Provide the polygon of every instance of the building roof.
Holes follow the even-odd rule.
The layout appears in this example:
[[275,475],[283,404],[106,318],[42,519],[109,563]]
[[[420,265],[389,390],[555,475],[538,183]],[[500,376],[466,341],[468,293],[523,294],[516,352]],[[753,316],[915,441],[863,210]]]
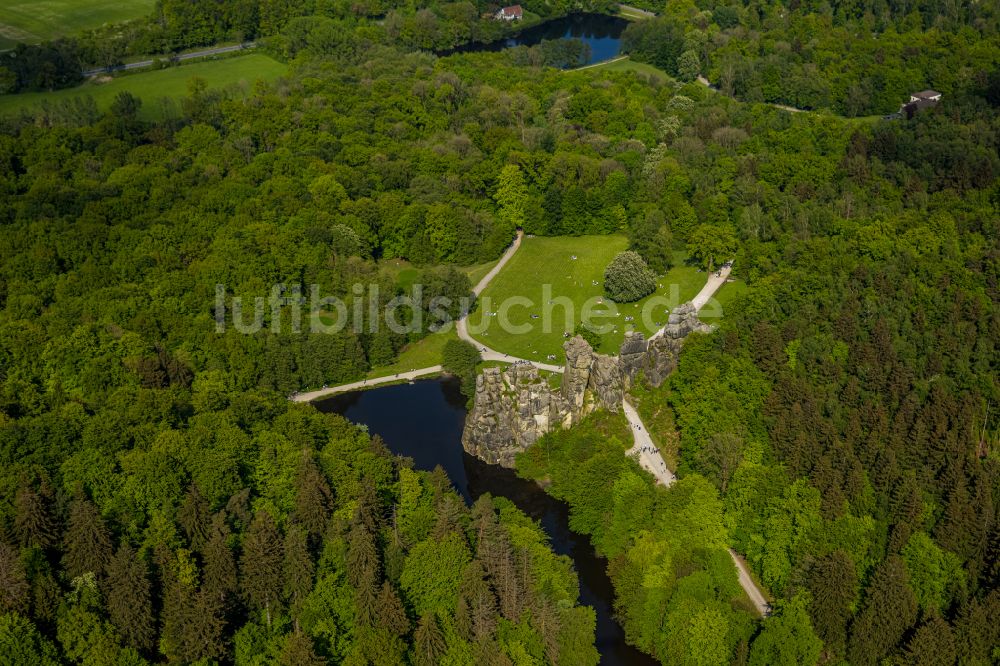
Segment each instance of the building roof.
[[523,10],[520,4],[504,7],[500,11],[502,14],[516,16],[523,16]]
[[933,100],[925,98],[921,98],[917,100],[907,103],[902,106],[901,111],[908,119],[913,117],[918,112],[926,108],[934,107],[938,104]]
[[932,90],[928,89],[923,91],[912,94],[912,97],[923,99],[927,99],[935,97],[940,97],[942,93]]

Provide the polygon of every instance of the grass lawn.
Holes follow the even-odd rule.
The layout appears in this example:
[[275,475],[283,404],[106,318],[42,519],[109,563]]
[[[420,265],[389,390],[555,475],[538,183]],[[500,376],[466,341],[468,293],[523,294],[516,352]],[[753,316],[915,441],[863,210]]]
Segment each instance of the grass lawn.
[[[603,236],[525,238],[519,250],[481,296],[479,308],[469,317],[469,328],[472,335],[494,349],[520,357],[544,362],[550,354],[556,356],[556,364],[563,361],[564,331],[571,331],[584,315],[584,304],[590,302],[589,316],[592,325],[606,325],[608,329],[602,336],[601,352],[617,353],[626,331],[633,326],[648,336],[667,320],[666,310],[691,299],[704,285],[706,274],[681,263],[683,253],[675,253],[675,267],[657,280],[659,287],[654,294],[634,304],[615,305],[603,299],[602,285],[604,269],[617,253],[627,249],[627,240],[623,235]],[[649,327],[643,325],[643,311],[648,313]],[[567,314],[566,299],[571,303],[573,312]],[[510,325],[502,328],[500,322],[505,319]],[[626,322],[625,316],[635,317],[633,322]]]
[[629,71],[647,75],[659,82],[664,83],[670,81],[671,77],[665,72],[651,65],[631,60],[631,58],[625,58],[600,64],[587,68],[587,72],[622,72]]
[[34,43],[99,27],[104,24],[136,19],[151,14],[156,0],[0,0],[0,49],[12,48],[18,42]]
[[147,120],[162,117],[163,109],[161,102],[163,98],[180,98],[186,96],[190,79],[197,76],[205,79],[210,87],[219,87],[242,82],[250,83],[258,79],[272,80],[286,73],[288,66],[258,53],[198,62],[163,69],[116,77],[106,83],[87,82],[78,87],[49,92],[24,93],[0,96],[0,113],[10,113],[37,104],[43,100],[54,101],[90,95],[94,98],[99,109],[106,110],[120,91],[128,91],[144,100],[139,115]]
[[[398,258],[379,261],[382,271],[393,278],[397,284],[405,290],[409,290],[420,274],[421,269],[414,266],[407,260]],[[467,275],[470,281],[470,286],[474,286],[496,265],[497,259],[489,262],[467,266],[456,266],[457,270]]]
[[637,11],[635,8],[627,7],[623,5],[619,5],[618,10],[618,14],[622,17],[631,20],[647,20],[653,17],[648,14],[641,11]]
[[416,342],[407,345],[399,354],[397,360],[393,364],[374,368],[365,376],[370,379],[437,365],[441,364],[443,348],[447,341],[458,339],[454,327],[451,327],[449,331],[430,334]]

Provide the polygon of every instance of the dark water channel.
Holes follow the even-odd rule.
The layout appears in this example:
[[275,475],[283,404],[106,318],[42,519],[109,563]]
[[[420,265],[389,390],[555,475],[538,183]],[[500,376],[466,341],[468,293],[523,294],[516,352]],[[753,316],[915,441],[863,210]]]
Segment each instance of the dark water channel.
[[422,381],[344,394],[314,403],[321,411],[341,414],[353,422],[366,425],[372,434],[378,434],[394,453],[412,458],[416,468],[429,471],[440,463],[456,488],[469,504],[486,492],[509,499],[526,514],[538,521],[548,536],[554,551],[572,558],[579,578],[581,602],[596,610],[596,646],[602,658],[600,663],[611,666],[656,664],[652,658],[626,644],[623,629],[612,619],[613,589],[606,572],[606,560],[596,555],[586,536],[576,534],[568,528],[568,506],[546,495],[535,483],[519,479],[512,470],[488,464],[464,452],[460,441],[467,409],[456,379]]
[[589,46],[590,53],[587,65],[611,59],[619,55],[621,47],[621,36],[629,22],[620,17],[594,13],[575,13],[567,16],[550,20],[525,29],[511,37],[488,43],[475,42],[463,45],[442,53],[442,55],[467,52],[495,52],[518,46],[535,46],[543,41],[565,39],[578,39]]

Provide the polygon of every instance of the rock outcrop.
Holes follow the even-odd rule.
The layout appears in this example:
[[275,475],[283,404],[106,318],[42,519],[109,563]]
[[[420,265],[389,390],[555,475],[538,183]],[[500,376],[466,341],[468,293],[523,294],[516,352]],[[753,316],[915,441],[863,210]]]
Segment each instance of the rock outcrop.
[[473,409],[467,417],[462,439],[465,450],[488,462],[512,468],[515,455],[552,429],[571,426],[599,406],[616,412],[620,409],[625,394],[641,373],[651,385],[659,386],[675,368],[683,339],[692,332],[708,332],[713,329],[699,320],[694,306],[688,302],[675,309],[661,333],[646,341],[641,333],[631,332],[626,335],[618,356],[597,354],[581,336],[574,337],[565,343],[566,360],[560,389],[554,390],[536,367],[525,361],[504,368],[487,368],[477,379]]

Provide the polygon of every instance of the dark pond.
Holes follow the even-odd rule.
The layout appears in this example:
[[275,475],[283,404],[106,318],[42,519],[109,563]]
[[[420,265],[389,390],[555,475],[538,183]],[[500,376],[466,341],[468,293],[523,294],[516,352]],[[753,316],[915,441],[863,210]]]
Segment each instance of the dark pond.
[[576,13],[527,28],[512,37],[489,43],[475,42],[463,45],[441,54],[469,52],[500,51],[519,45],[532,46],[540,44],[543,40],[578,39],[589,46],[590,52],[587,64],[601,62],[618,56],[620,52],[621,36],[629,22],[624,18],[594,13]]
[[656,663],[652,658],[626,644],[622,628],[612,619],[613,589],[606,572],[606,560],[596,555],[587,537],[573,533],[568,526],[568,506],[547,495],[534,483],[518,478],[512,470],[488,464],[464,452],[461,441],[466,409],[457,380],[424,380],[424,381],[344,394],[314,403],[321,411],[341,414],[353,422],[367,425],[370,432],[379,435],[394,453],[412,458],[417,469],[430,470],[440,463],[456,488],[469,504],[485,493],[508,498],[526,514],[538,521],[549,537],[554,551],[572,558],[579,578],[581,602],[596,609],[596,646],[605,665],[651,665]]

